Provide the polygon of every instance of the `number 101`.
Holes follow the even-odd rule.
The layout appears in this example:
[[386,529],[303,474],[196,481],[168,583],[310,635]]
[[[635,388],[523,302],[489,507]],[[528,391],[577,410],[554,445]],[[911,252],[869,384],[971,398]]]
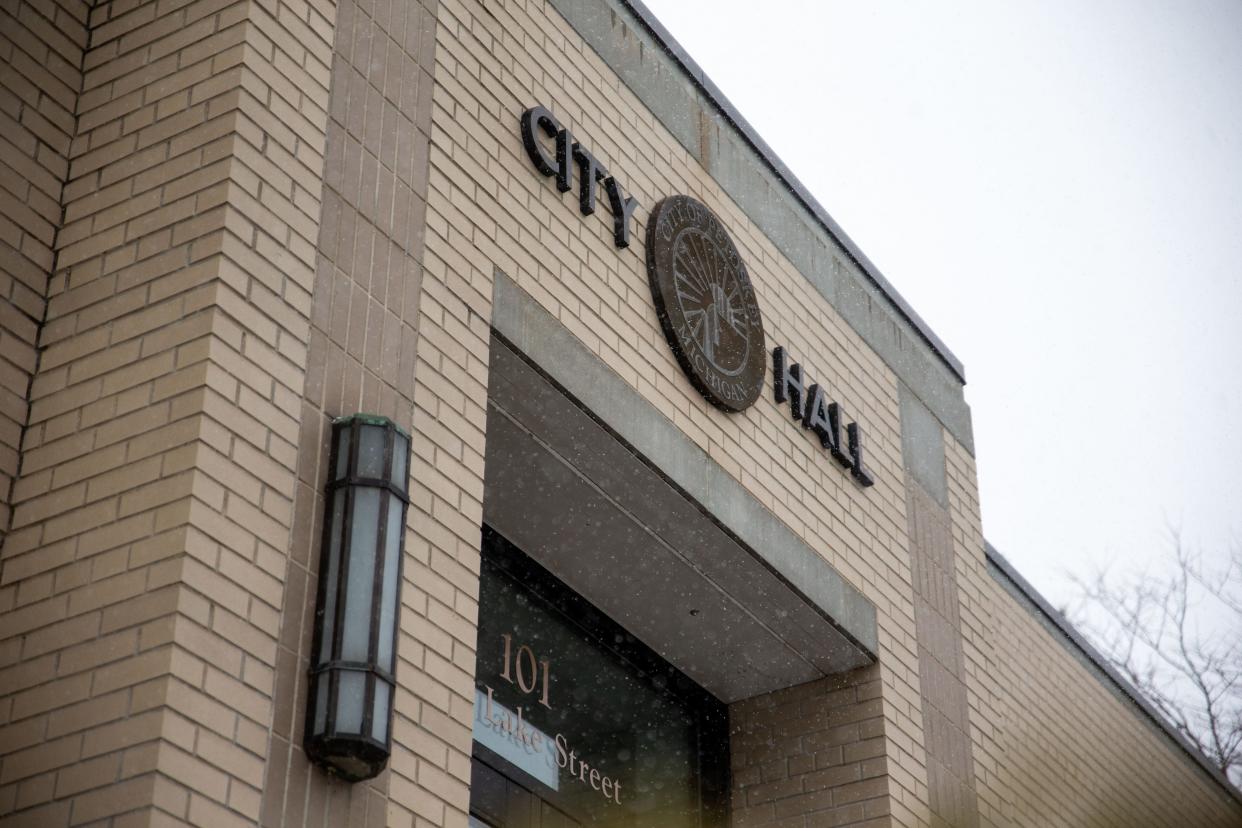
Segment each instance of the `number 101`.
[[532,649],[524,644],[517,647],[516,658],[512,650],[512,636],[506,633],[501,636],[504,643],[503,668],[501,678],[517,686],[522,693],[529,694],[535,691],[537,685],[541,687],[539,702],[550,710],[549,693],[550,660],[546,659],[537,659]]

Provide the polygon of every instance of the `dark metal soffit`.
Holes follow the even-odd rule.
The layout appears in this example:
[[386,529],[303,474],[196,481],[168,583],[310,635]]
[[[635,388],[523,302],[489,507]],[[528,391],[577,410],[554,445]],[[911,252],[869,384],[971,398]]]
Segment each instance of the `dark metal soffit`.
[[890,301],[897,310],[920,335],[930,348],[962,383],[966,382],[963,364],[883,275],[878,268],[861,250],[731,103],[724,94],[640,0],[617,0],[634,15],[671,59],[681,67],[706,97],[749,144],[777,177],[846,252],[868,278]]

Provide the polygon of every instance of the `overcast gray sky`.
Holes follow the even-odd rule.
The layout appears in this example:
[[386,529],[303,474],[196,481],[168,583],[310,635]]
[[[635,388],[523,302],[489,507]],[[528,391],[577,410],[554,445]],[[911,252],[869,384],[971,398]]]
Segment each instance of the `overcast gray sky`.
[[1211,555],[1242,538],[1242,52],[1242,1],[1044,0],[1037,2],[793,2],[789,0],[647,0],[647,5],[965,365],[974,424],[985,535],[1055,604],[1071,595],[1063,571],[1087,572],[1093,562],[1140,568],[1166,546],[1168,523]]

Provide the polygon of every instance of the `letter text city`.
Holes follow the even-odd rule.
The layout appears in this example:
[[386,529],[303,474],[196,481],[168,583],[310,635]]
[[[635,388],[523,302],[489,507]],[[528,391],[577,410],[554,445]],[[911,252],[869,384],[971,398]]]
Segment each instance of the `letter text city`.
[[[614,243],[619,248],[628,248],[633,214],[639,203],[634,198],[625,196],[621,185],[584,145],[576,141],[568,128],[564,128],[546,107],[536,105],[527,110],[521,117],[521,130],[524,147],[536,169],[545,176],[555,176],[558,190],[563,193],[573,189],[575,166],[578,170],[579,186],[579,209],[584,216],[594,214],[598,183],[602,183],[613,218]],[[539,133],[554,141],[555,151],[550,153]]]

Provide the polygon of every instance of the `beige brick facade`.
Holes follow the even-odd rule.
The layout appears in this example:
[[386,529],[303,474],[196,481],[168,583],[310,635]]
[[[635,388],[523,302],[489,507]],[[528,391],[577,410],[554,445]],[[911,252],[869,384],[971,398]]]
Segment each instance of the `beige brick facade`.
[[[54,266],[38,300],[45,302],[3,561],[5,677],[4,757],[0,777],[15,824],[81,824],[113,818],[118,825],[178,820],[217,825],[253,823],[259,815],[276,661],[275,636],[283,597],[320,194],[332,9],[240,2],[97,4],[81,19],[80,92],[72,103]],[[23,4],[17,15],[49,13],[40,6]]]
[[[736,702],[731,707],[732,825],[1242,825],[1242,795],[1221,785],[1098,674],[994,570],[985,553],[972,449],[928,413],[939,440],[919,444],[939,463],[931,481],[912,470],[907,398],[933,396],[907,387],[897,361],[798,265],[705,161],[734,129],[722,118],[700,120],[694,150],[632,88],[636,68],[602,56],[555,6],[538,0],[342,0],[338,3],[295,0],[0,0],[0,559],[0,818],[7,825],[465,826],[470,808],[473,703],[494,285],[499,270],[581,346],[875,608],[875,664]],[[350,786],[309,765],[301,747],[330,417],[362,411],[386,415],[413,434],[392,755],[380,777]],[[717,412],[688,384],[662,334],[647,284],[642,223],[659,198],[686,193],[707,204],[729,228],[754,282],[769,347],[781,343],[864,429],[873,488],[858,487],[768,395],[741,415]],[[522,111],[546,104],[640,202],[630,248],[615,248],[607,205],[589,217],[530,166],[517,128]],[[595,21],[622,47],[652,36],[602,0]],[[857,257],[835,241],[820,264],[832,279],[866,281]],[[901,331],[907,348],[930,353],[926,342]]]
[[739,826],[782,824],[842,825],[888,825],[890,795],[881,701],[882,686],[874,666],[739,702],[730,709],[732,768],[732,825]]
[[0,219],[0,325],[0,533],[7,532],[11,522],[12,487],[18,473],[21,435],[29,411],[30,385],[38,364],[38,330],[45,316],[48,285],[53,266],[56,238],[60,225],[62,193],[67,176],[77,99],[82,86],[82,62],[87,39],[87,5],[83,3],[43,4],[12,2],[0,6],[0,42],[5,70],[0,83]]

